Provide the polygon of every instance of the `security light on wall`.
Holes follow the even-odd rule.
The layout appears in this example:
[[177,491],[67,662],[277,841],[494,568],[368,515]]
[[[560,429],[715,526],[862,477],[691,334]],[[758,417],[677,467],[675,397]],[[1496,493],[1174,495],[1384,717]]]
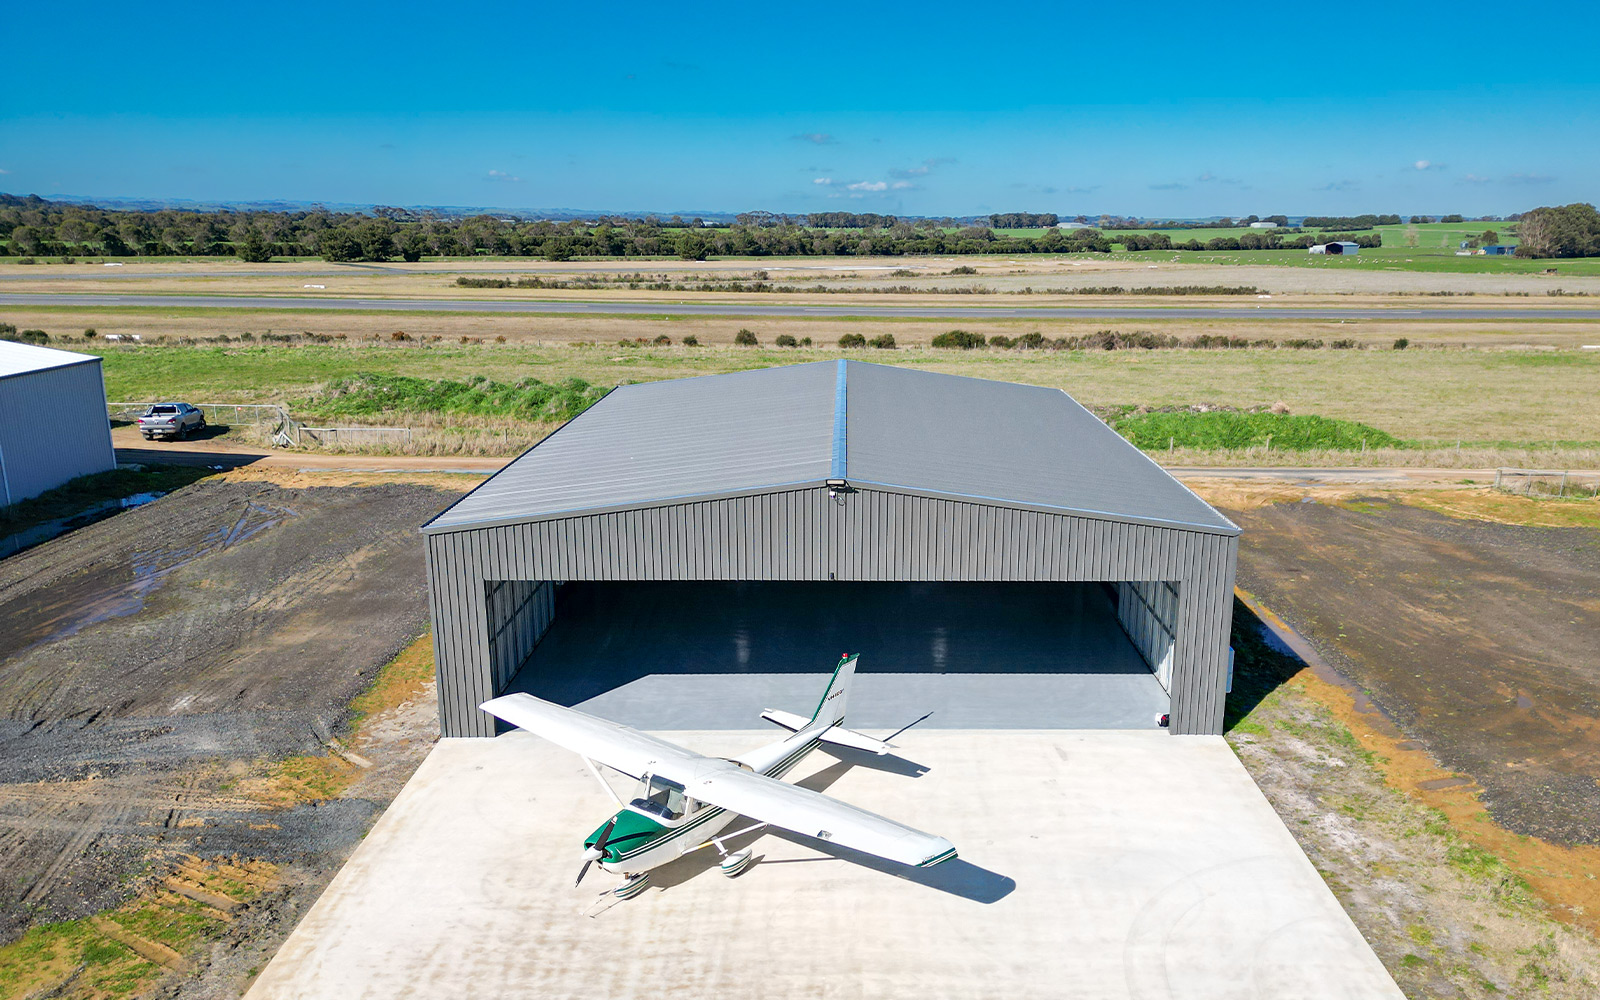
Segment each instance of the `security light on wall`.
[[845,479],[839,478],[825,480],[825,484],[828,488],[830,498],[836,498],[844,494],[854,493],[855,491]]

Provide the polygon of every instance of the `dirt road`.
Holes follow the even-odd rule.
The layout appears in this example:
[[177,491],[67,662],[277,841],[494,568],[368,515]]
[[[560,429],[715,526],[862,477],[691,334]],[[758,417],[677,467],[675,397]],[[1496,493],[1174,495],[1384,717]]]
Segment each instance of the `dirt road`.
[[1600,844],[1600,660],[1600,530],[1593,527],[1539,527],[1444,515],[1379,497],[1338,502],[1277,503],[1224,511],[1243,528],[1238,581],[1291,624],[1445,767],[1462,775],[1458,784],[1483,788],[1485,805],[1510,830],[1563,844]]
[[[221,469],[250,467],[276,469],[382,472],[386,471],[491,474],[500,470],[515,457],[396,456],[275,451],[233,443],[222,439],[145,443],[131,427],[114,428],[112,436],[120,464],[154,464],[199,465]],[[1459,484],[1464,478],[1483,483],[1494,481],[1495,469],[1429,468],[1406,468],[1198,467],[1169,467],[1168,472],[1183,481],[1233,480],[1257,483],[1328,484],[1368,484],[1397,488]]]
[[427,609],[418,525],[460,494],[427,486],[399,482],[361,488],[287,488],[267,482],[207,480],[0,562],[0,871],[0,945],[29,923],[82,917],[116,904],[152,878],[160,880],[181,855],[242,857],[299,865],[312,878],[331,873],[386,801],[381,795],[275,802],[260,795],[279,762],[300,754],[325,755],[353,696],[426,627]]

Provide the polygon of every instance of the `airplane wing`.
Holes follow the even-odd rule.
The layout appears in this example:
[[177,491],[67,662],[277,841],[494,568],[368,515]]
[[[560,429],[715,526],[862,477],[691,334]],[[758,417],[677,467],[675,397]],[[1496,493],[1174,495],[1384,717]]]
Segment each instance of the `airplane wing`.
[[[956,857],[956,850],[948,840],[929,834],[817,792],[730,765],[686,783],[686,793],[699,800],[802,835],[908,865],[926,867]],[[657,772],[675,780],[682,780],[663,770]]]
[[525,694],[519,693],[499,697],[484,703],[480,707],[503,720],[580,755],[603,764],[637,780],[647,773],[656,773],[675,781],[680,780],[674,775],[708,759],[682,747],[619,724]]
[[925,867],[956,857],[956,850],[948,841],[805,788],[747,770],[731,761],[705,756],[622,725],[524,694],[511,694],[483,703],[482,709],[564,748],[638,779],[649,772],[684,785],[686,794],[697,800],[808,837],[908,865]]

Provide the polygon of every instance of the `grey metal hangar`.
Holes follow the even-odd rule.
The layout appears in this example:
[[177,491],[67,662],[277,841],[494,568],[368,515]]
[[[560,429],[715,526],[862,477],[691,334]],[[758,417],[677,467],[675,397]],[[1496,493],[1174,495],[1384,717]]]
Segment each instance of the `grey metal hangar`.
[[493,736],[498,721],[477,706],[498,695],[523,691],[627,724],[681,730],[748,728],[763,706],[792,705],[845,650],[862,654],[851,726],[890,730],[929,710],[943,728],[1126,728],[1168,723],[1173,734],[1219,734],[1231,669],[1229,638],[1239,529],[1060,390],[850,361],[820,362],[619,387],[424,525],[442,733],[451,737]]

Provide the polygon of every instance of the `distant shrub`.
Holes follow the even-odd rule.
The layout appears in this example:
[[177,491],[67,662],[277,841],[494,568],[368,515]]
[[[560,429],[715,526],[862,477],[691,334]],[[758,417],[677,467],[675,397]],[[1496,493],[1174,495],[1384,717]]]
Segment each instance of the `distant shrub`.
[[695,335],[690,334],[682,338],[682,345],[693,347],[700,345],[698,339]]
[[734,343],[740,346],[758,346],[759,342],[756,335],[753,331],[742,328],[735,334]]
[[37,263],[36,259],[32,256],[25,256],[20,258],[18,263],[21,265],[33,265]]
[[963,265],[950,269],[947,273],[951,275],[974,275],[978,273],[977,269],[971,266]]
[[1008,349],[1013,348],[1017,341],[1013,338],[1002,335],[993,335],[988,338],[988,346],[993,348]]
[[97,330],[91,327],[85,329],[83,335],[84,339],[89,340],[96,339],[98,336]]
[[1399,337],[1393,343],[1393,350],[1404,350],[1408,348],[1410,342],[1408,338],[1404,337]]
[[778,347],[783,347],[792,348],[798,346],[798,340],[791,335],[785,334],[781,334],[775,338],[774,344]]
[[1360,349],[1360,344],[1355,339],[1339,339],[1333,341],[1330,346],[1333,349],[1339,350]]
[[3,339],[26,344],[41,345],[48,343],[51,337],[44,331],[37,329],[26,329],[4,335]]
[[813,340],[809,337],[803,337],[800,342],[800,346],[805,347],[809,347],[813,345]]
[[890,276],[897,277],[915,277],[917,273],[909,269],[902,268],[892,271]]
[[672,342],[669,336],[663,334],[656,337],[652,343],[658,346],[669,346]]
[[935,336],[931,342],[931,346],[935,348],[943,348],[969,350],[985,346],[986,340],[984,335],[960,330],[953,330]]
[[390,334],[390,339],[395,342],[410,341],[413,339],[410,335],[403,331],[395,331]]
[[842,335],[838,342],[838,347],[847,349],[854,348],[863,348],[867,345],[867,341],[864,335],[853,333]]
[[1023,349],[1039,349],[1045,345],[1045,336],[1041,333],[1036,331],[1020,336],[1016,341],[1016,347]]
[[1296,349],[1320,349],[1324,346],[1324,342],[1320,339],[1288,339],[1281,341],[1281,346],[1285,348]]
[[503,335],[497,335],[494,342],[502,344],[506,343],[506,337]]
[[15,325],[7,322],[0,322],[0,339],[11,339],[17,333],[17,329]]
[[872,339],[869,344],[872,348],[890,350],[895,349],[897,345],[894,336],[886,333]]
[[1243,348],[1251,345],[1246,338],[1222,335],[1205,334],[1186,339],[1183,343],[1184,347],[1199,349],[1214,349]]

